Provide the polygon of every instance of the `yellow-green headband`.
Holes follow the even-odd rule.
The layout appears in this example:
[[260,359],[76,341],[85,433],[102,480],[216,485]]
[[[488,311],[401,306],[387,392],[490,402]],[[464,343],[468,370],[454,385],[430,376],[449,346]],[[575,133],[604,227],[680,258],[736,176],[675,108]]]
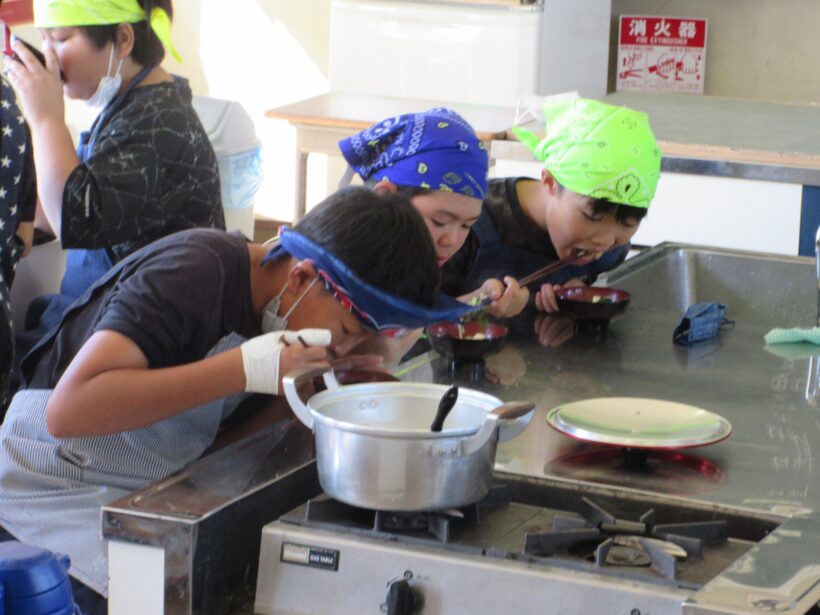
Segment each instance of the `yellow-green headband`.
[[592,99],[575,99],[546,103],[543,108],[547,134],[543,138],[522,127],[516,127],[512,130],[560,184],[576,193],[595,198],[602,198],[615,203],[644,208],[648,208],[654,196],[660,173],[661,154],[645,113],[624,107],[610,105]]
[[[35,28],[52,28],[99,25],[109,25],[123,23],[135,23],[147,19],[143,9],[136,0],[34,0],[33,7]],[[151,10],[149,21],[151,27],[165,48],[178,62],[182,61],[171,40],[171,24],[170,17],[164,9],[156,7]]]

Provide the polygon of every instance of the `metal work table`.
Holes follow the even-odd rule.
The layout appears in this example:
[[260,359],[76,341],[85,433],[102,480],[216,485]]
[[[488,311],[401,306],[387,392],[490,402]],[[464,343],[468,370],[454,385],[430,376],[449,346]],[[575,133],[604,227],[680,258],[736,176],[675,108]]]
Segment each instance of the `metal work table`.
[[[633,295],[628,313],[612,323],[606,335],[582,334],[555,348],[543,348],[532,339],[532,324],[525,325],[511,347],[488,361],[488,369],[496,368],[507,384],[489,389],[504,400],[527,399],[538,402],[537,415],[524,434],[500,448],[496,463],[499,470],[535,476],[551,476],[644,491],[744,510],[769,512],[789,519],[736,565],[706,585],[686,603],[684,614],[777,612],[801,614],[820,599],[820,489],[814,469],[815,448],[820,444],[820,390],[818,386],[820,346],[764,347],[763,335],[774,327],[813,326],[817,299],[813,260],[797,257],[767,257],[729,250],[689,249],[665,243],[634,258],[599,283],[625,289]],[[719,413],[733,424],[733,434],[725,442],[658,456],[654,472],[624,472],[619,451],[577,442],[551,429],[546,422],[546,411],[560,404],[581,399],[613,396],[655,398],[691,404]],[[736,320],[735,328],[687,349],[672,343],[672,331],[687,305],[700,301],[718,301],[728,306],[727,316]],[[436,358],[433,371],[441,378],[447,372]]]
[[[664,244],[636,256],[602,282],[631,292],[631,308],[605,332],[580,334],[555,347],[542,347],[534,337],[532,317],[511,322],[511,337],[502,352],[486,361],[491,378],[476,383],[456,371],[456,380],[508,400],[521,399],[537,402],[536,416],[522,435],[499,448],[497,470],[571,483],[605,485],[616,491],[641,491],[670,502],[694,501],[713,508],[772,516],[784,523],[733,565],[690,597],[682,607],[685,615],[707,615],[772,612],[802,614],[820,599],[820,493],[813,460],[820,432],[820,347],[764,347],[763,335],[774,326],[812,326],[816,307],[816,284],[812,260]],[[286,418],[271,427],[195,463],[188,470],[103,508],[103,533],[108,538],[166,548],[166,613],[215,612],[227,595],[252,590],[258,554],[258,528],[319,490],[312,459],[312,438],[300,424]],[[706,447],[652,454],[652,471],[629,472],[619,466],[620,451],[575,441],[549,428],[545,419],[548,409],[571,400],[613,396],[650,397],[692,404],[725,416],[734,426],[729,439]],[[736,320],[734,329],[687,349],[672,344],[672,330],[686,307],[697,301],[720,301],[728,306],[727,316]],[[403,364],[403,379],[451,381],[446,360],[427,352]]]

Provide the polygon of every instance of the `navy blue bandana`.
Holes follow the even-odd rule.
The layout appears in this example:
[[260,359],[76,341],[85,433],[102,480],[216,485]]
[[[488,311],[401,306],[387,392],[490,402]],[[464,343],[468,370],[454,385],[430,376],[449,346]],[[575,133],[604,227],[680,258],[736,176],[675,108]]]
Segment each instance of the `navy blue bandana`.
[[435,307],[423,306],[386,292],[362,280],[337,257],[294,230],[284,229],[277,244],[270,250],[263,260],[263,264],[287,254],[301,260],[308,259],[314,264],[327,289],[369,330],[385,333],[401,329],[421,328],[433,323],[445,321],[454,321],[478,309],[441,294],[437,294]]
[[488,154],[472,128],[459,114],[447,108],[437,108],[421,113],[403,115],[387,119],[339,142],[341,153],[353,169],[365,180],[387,180],[397,185],[452,192],[484,200],[487,190]]

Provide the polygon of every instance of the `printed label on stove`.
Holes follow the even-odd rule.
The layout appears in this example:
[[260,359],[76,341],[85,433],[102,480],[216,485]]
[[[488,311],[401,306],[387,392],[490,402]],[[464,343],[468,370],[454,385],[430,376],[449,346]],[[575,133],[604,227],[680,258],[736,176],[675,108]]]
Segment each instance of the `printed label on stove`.
[[280,562],[290,563],[334,571],[338,571],[339,557],[339,551],[295,543],[283,542],[281,550]]

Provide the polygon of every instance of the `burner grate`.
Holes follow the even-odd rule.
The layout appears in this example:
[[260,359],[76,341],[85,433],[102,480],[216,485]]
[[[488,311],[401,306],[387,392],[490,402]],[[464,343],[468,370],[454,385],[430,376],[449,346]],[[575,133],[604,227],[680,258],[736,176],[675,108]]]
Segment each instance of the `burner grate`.
[[306,532],[316,531],[317,545],[340,536],[362,537],[362,544],[382,543],[386,549],[423,547],[424,553],[445,552],[454,557],[467,556],[520,562],[530,566],[558,567],[666,586],[690,589],[702,587],[769,533],[777,525],[729,513],[722,514],[727,524],[704,521],[718,518],[714,510],[689,507],[684,503],[664,503],[651,498],[614,497],[609,493],[598,493],[592,489],[581,492],[576,488],[517,477],[502,480],[477,507],[438,512],[432,517],[414,512],[408,515],[357,508],[331,499],[325,494],[286,513],[278,520],[286,526],[298,526]]
[[460,508],[433,511],[409,512],[382,511],[358,508],[330,498],[325,495],[309,500],[305,509],[304,520],[308,524],[354,529],[384,535],[416,536],[421,537],[428,535],[443,543],[449,543],[455,525],[462,527],[479,525],[481,508],[501,507],[510,503],[511,499],[509,488],[505,485],[496,485],[491,488],[487,496],[478,503]]
[[[468,516],[458,509],[453,511],[409,513],[395,512],[375,511],[374,516],[373,531],[394,534],[402,534],[422,532],[426,532],[442,543],[450,542],[451,521],[458,519],[464,519]],[[474,514],[477,519],[477,509]]]
[[726,522],[722,520],[669,524],[656,524],[654,509],[646,510],[637,521],[619,518],[587,497],[581,497],[580,517],[572,517],[559,514],[554,517],[552,532],[525,534],[523,554],[538,557],[550,557],[564,553],[592,561],[599,567],[613,566],[632,567],[649,566],[659,574],[669,579],[676,579],[678,559],[702,556],[704,544],[713,545],[725,543],[728,535]]

